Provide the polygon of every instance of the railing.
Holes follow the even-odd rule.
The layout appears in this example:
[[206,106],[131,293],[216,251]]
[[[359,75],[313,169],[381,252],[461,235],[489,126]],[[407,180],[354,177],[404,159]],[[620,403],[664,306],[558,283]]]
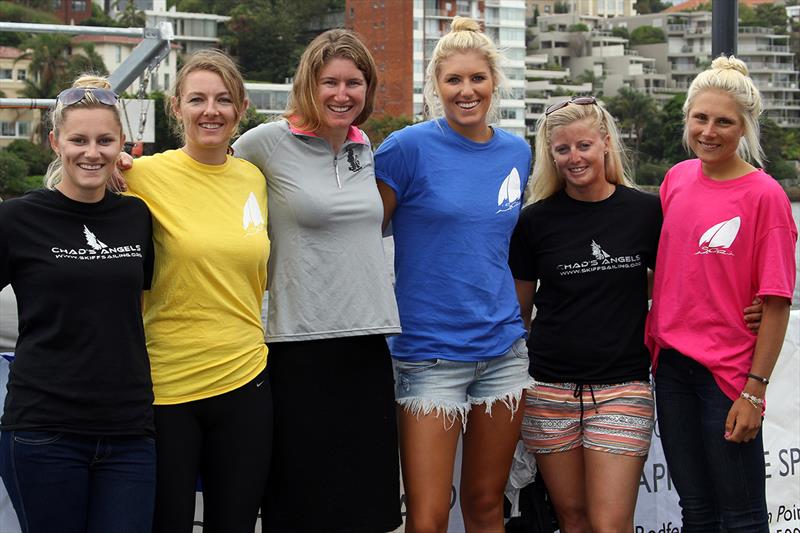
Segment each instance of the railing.
[[789,71],[794,70],[794,65],[791,63],[770,63],[756,62],[752,62],[747,64],[750,70],[785,70]]
[[682,32],[687,31],[688,27],[688,25],[684,24],[668,24],[667,27],[667,31],[670,32]]

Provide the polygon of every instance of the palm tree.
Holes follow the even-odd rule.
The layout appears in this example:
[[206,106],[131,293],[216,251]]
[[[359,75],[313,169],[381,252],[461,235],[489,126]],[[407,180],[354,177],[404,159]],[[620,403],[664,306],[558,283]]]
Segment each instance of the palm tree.
[[[21,92],[23,96],[36,99],[54,98],[61,89],[68,64],[68,60],[65,53],[69,45],[70,38],[64,34],[35,34],[21,44],[26,51],[18,57],[16,61],[26,59],[31,61],[30,68],[32,74],[24,82],[25,86]],[[37,127],[40,143],[46,145],[48,129],[47,124],[47,114],[42,111],[39,124]]]
[[615,97],[608,98],[606,102],[608,110],[617,120],[621,128],[629,133],[629,139],[633,141],[634,147],[633,159],[634,167],[638,169],[639,159],[639,151],[644,129],[648,123],[658,111],[655,102],[651,96],[628,87],[622,87]]

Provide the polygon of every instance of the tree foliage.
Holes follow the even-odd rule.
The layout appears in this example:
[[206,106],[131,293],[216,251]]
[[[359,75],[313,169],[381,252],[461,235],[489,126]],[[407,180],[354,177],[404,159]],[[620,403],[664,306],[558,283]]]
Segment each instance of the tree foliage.
[[628,134],[628,138],[632,140],[633,148],[633,162],[637,165],[640,158],[639,153],[645,127],[657,114],[657,105],[651,96],[628,87],[623,87],[616,96],[606,99],[607,110],[619,121],[620,128]]
[[649,26],[639,26],[630,33],[630,44],[633,45],[647,44],[662,43],[666,42],[666,37],[662,29],[660,28]]
[[27,172],[36,175],[44,175],[53,157],[52,152],[45,146],[35,144],[27,140],[18,139],[11,142],[4,150],[15,155],[27,164]]
[[611,32],[612,36],[619,37],[626,39],[629,39],[630,37],[628,29],[625,27],[616,27],[611,30]]
[[394,116],[384,115],[382,116],[374,116],[367,120],[361,127],[367,134],[374,148],[380,145],[388,135],[394,132],[414,123],[412,118],[405,116]]
[[[7,22],[20,22],[50,24],[60,24],[59,20],[55,15],[20,4],[4,1],[0,1],[0,20]],[[29,34],[21,32],[0,32],[0,46],[20,47],[23,42],[29,38]]]
[[786,11],[784,5],[771,4],[758,4],[754,8],[740,2],[739,9],[739,22],[740,26],[754,26],[772,28],[775,33],[782,34],[786,34],[787,18]]
[[638,0],[635,4],[635,8],[638,14],[647,14],[660,12],[670,6],[670,3],[664,2],[657,0]]
[[37,178],[33,177],[29,177],[29,168],[27,163],[17,155],[6,148],[0,151],[0,195],[4,198],[19,195],[27,191],[41,186],[41,181]]

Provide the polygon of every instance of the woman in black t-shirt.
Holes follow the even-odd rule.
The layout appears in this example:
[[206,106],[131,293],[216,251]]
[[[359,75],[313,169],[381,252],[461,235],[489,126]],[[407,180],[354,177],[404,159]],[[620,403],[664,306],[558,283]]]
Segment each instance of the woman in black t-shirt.
[[613,118],[593,97],[580,97],[550,106],[539,123],[536,140],[536,160],[532,179],[535,204],[524,207],[512,241],[510,258],[524,322],[530,323],[535,294],[537,310],[528,342],[535,388],[527,393],[523,435],[527,447],[535,456],[553,502],[562,531],[631,530],[639,480],[649,448],[654,416],[653,394],[649,379],[649,356],[643,342],[647,309],[648,271],[654,264],[661,219],[658,197],[635,190],[626,170],[624,152]]
[[17,297],[19,310],[19,336],[10,373],[0,438],[0,472],[24,533],[76,533],[89,531],[143,533],[151,531],[155,486],[155,451],[152,412],[153,393],[141,315],[141,293],[149,287],[153,263],[150,215],[142,201],[106,192],[106,185],[124,143],[117,98],[106,79],[85,75],[58,96],[52,115],[51,146],[58,156],[47,171],[46,188],[0,204],[0,287],[11,284]]

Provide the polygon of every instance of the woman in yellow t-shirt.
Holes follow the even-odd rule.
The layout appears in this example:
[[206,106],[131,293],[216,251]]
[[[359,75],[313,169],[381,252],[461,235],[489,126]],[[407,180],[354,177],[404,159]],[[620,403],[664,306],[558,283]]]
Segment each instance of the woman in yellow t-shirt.
[[253,532],[269,465],[272,429],[272,398],[265,368],[267,352],[260,316],[262,296],[266,286],[269,242],[266,230],[266,187],[264,177],[254,165],[229,155],[228,146],[248,105],[242,77],[231,59],[220,51],[205,50],[192,54],[178,74],[168,109],[185,141],[182,148],[139,159],[125,177],[129,190],[148,204],[153,217],[153,238],[157,256],[152,288],[144,297],[144,320],[154,385],[157,444],[157,482],[154,533],[191,532],[195,509],[195,489],[198,473],[202,479],[204,500],[204,532]]

